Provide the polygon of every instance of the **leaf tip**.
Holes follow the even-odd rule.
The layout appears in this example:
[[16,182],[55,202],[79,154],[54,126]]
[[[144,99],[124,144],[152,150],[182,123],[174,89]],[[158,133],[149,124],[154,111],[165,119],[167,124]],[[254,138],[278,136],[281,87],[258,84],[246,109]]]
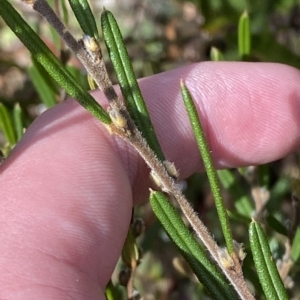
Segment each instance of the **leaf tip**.
[[249,16],[248,11],[249,10],[245,9],[241,16],[243,18],[248,18]]

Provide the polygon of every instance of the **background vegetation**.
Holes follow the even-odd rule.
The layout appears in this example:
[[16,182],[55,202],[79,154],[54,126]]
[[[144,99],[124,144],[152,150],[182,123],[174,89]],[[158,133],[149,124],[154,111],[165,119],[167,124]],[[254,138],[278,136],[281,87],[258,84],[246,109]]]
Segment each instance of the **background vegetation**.
[[[137,77],[147,76],[193,62],[210,60],[211,47],[216,47],[222,52],[224,60],[241,60],[238,52],[237,29],[239,18],[246,8],[251,19],[251,35],[252,47],[251,56],[246,60],[280,62],[300,68],[300,2],[289,0],[248,1],[244,0],[205,0],[201,1],[145,0],[107,1],[90,1],[95,16],[100,15],[103,6],[113,12],[121,28]],[[231,221],[235,239],[244,242],[248,254],[244,262],[245,272],[253,284],[253,289],[260,291],[257,276],[253,270],[248,240],[249,211],[261,205],[260,217],[268,236],[273,256],[278,262],[291,251],[289,242],[299,226],[300,213],[297,186],[292,178],[299,178],[298,154],[295,153],[279,161],[260,167],[220,172],[227,204],[231,212]],[[136,212],[144,218],[146,231],[139,241],[144,254],[142,263],[139,267],[135,279],[135,286],[146,299],[205,299],[205,292],[186,267],[178,252],[173,246],[152,213],[151,209],[147,203]],[[51,87],[40,82],[41,78],[38,74],[43,71],[36,66],[32,66],[29,53],[0,18],[0,102],[8,108],[8,112],[12,114],[17,103],[22,107],[22,121],[25,128],[44,110],[64,100],[66,95],[55,86]],[[88,88],[86,76],[78,61],[72,56],[69,60],[69,54],[55,33],[40,16],[17,0],[11,2],[17,8],[50,47],[67,65],[80,82]],[[213,233],[217,240],[223,243],[219,230],[219,225],[214,222],[217,218],[213,200],[205,174],[196,174],[186,181],[188,187],[186,193],[204,222]],[[288,271],[291,276],[284,278],[286,286],[291,288],[290,292],[293,299],[300,299],[300,286],[295,283],[300,282],[299,258],[290,267],[282,260],[279,268],[283,273]],[[70,30],[80,38],[81,32],[72,14],[63,14],[64,7],[61,2],[52,0],[59,14],[63,16]],[[7,137],[0,135],[0,143],[4,156],[8,151]],[[112,78],[116,77],[107,58],[108,69]]]

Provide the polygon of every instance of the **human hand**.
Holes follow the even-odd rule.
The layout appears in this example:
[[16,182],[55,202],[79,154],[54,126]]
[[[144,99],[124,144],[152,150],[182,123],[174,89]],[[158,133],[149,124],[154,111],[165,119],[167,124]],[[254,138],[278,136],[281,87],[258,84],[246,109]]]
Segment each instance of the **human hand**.
[[[0,299],[105,299],[103,292],[120,254],[130,221],[132,205],[146,200],[148,192],[148,168],[135,150],[117,137],[111,136],[103,126],[73,100],[68,100],[41,115],[27,131],[24,137],[1,167],[0,188],[0,267]],[[265,163],[282,157],[297,148],[300,142],[300,74],[298,70],[280,64],[246,63],[211,63],[207,62],[188,66],[141,80],[140,84],[158,136],[167,159],[174,162],[183,179],[202,168],[201,161],[180,93],[179,80],[183,78],[195,101],[207,136],[216,167],[233,167]],[[104,96],[99,90],[92,94],[103,106],[107,105]]]

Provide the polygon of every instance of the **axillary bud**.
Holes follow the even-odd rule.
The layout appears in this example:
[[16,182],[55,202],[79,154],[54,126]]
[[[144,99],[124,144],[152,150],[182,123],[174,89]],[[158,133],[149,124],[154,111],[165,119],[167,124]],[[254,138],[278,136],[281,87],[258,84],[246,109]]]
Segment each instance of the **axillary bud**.
[[164,162],[163,160],[163,165],[164,165],[167,171],[170,176],[176,179],[179,177],[179,173],[174,164],[174,163],[167,160],[165,160]]
[[100,51],[100,48],[98,43],[95,38],[88,35],[84,35],[82,39],[82,40],[84,44],[84,45],[88,51],[92,52],[96,52]]
[[108,111],[109,114],[112,121],[116,127],[123,129],[127,126],[127,121],[125,117],[123,116],[121,112],[116,110],[112,108],[111,107]]

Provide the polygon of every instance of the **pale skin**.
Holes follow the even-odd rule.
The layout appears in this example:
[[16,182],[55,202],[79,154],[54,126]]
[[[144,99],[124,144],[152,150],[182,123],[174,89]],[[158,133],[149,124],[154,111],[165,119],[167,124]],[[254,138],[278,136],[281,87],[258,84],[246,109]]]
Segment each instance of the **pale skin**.
[[[104,290],[120,254],[130,220],[133,205],[147,200],[149,181],[149,169],[133,149],[118,138],[110,135],[102,124],[94,118],[73,100],[69,100],[42,114],[27,131],[23,139],[0,168],[0,299],[105,299]],[[141,80],[141,87],[162,147],[168,160],[174,162],[183,178],[203,169],[179,91],[179,81],[183,78],[193,97],[201,117],[217,167],[234,167],[264,163],[279,159],[296,150],[300,143],[300,71],[284,65],[256,63],[199,63]],[[103,106],[108,105],[100,90],[92,93]]]

